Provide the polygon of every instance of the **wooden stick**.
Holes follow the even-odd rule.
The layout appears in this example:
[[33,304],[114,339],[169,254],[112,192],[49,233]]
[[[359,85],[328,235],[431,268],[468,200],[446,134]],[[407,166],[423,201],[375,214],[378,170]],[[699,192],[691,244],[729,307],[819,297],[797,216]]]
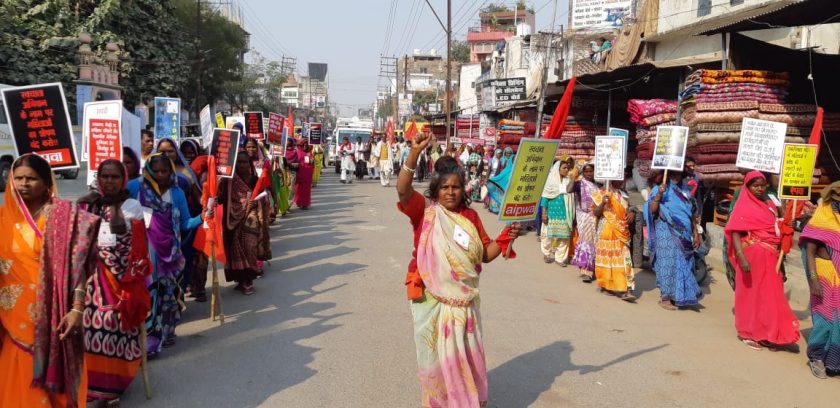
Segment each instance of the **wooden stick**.
[[141,358],[141,367],[143,380],[146,399],[149,400],[152,398],[152,393],[150,381],[149,377],[147,355],[147,333],[144,320],[144,322],[141,322],[140,329],[140,336]]
[[[780,249],[779,256],[777,261],[776,270],[777,272],[781,272],[781,267],[783,263],[784,259],[784,254],[783,250]],[[796,213],[797,209],[797,204],[799,200],[793,200],[792,210],[791,217],[791,223],[795,222]]]
[[221,324],[224,324],[224,316],[220,296],[220,288],[218,275],[218,271],[216,263],[216,254],[215,243],[211,243],[211,252],[212,278],[211,301],[211,321],[215,321],[218,315]]

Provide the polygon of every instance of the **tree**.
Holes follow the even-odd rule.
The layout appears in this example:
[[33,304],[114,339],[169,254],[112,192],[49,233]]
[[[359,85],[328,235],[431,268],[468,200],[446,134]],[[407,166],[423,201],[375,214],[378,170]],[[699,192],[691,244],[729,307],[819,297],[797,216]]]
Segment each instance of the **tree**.
[[470,60],[470,46],[466,41],[462,40],[453,40],[452,44],[451,55],[453,60],[462,63],[468,63]]
[[282,86],[286,79],[279,63],[275,61],[268,61],[255,51],[251,51],[252,62],[243,64],[239,75],[236,80],[228,82],[223,90],[224,98],[235,108],[243,111],[247,110],[268,112],[273,111],[278,111],[280,107]]

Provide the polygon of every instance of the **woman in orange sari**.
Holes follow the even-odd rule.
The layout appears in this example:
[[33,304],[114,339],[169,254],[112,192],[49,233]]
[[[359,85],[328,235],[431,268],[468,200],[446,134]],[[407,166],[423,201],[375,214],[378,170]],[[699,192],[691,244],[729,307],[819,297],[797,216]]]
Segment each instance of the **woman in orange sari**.
[[595,204],[593,212],[596,217],[600,218],[596,234],[595,253],[595,276],[599,287],[606,293],[617,295],[620,299],[630,302],[636,301],[636,297],[631,293],[634,288],[634,275],[629,247],[630,239],[629,223],[635,219],[635,213],[628,211],[629,202],[627,193],[621,189],[623,181],[611,181],[612,189],[608,190],[603,188],[594,191],[592,198]]
[[74,407],[85,406],[87,394],[87,380],[84,368],[83,317],[86,273],[89,269],[90,250],[99,222],[99,217],[80,210],[75,204],[55,197],[55,183],[49,164],[39,156],[28,154],[20,157],[13,163],[12,172],[4,197],[4,204],[0,209],[0,230],[5,232],[0,239],[0,347],[0,407]]

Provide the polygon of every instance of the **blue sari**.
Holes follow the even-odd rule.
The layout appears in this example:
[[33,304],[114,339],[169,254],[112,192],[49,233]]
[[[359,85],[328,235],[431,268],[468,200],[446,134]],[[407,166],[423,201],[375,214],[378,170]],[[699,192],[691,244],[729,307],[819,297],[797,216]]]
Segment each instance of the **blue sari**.
[[657,286],[661,293],[661,299],[673,301],[676,306],[687,306],[696,305],[701,295],[701,291],[694,274],[695,263],[692,230],[694,203],[690,193],[690,189],[686,183],[674,184],[670,182],[660,202],[658,216],[653,216],[650,211],[650,203],[657,195],[661,186],[657,185],[652,190],[644,209],[645,221],[648,229],[651,260],[656,277]]
[[[506,165],[499,173],[498,175],[489,178],[486,184],[488,194],[487,195],[487,202],[486,204],[490,212],[497,214],[499,213],[502,202],[504,198],[505,192],[508,187],[513,170],[512,159],[510,159],[511,164]],[[503,163],[506,160],[502,159]]]

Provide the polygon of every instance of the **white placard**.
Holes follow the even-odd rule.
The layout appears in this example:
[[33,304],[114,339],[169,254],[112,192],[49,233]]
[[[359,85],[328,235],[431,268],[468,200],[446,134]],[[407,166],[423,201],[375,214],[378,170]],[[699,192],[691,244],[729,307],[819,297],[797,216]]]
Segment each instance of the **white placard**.
[[213,124],[214,119],[210,109],[210,105],[208,104],[201,110],[199,120],[200,118],[200,123],[201,133],[203,140],[202,146],[208,147],[212,143],[214,123]]
[[97,168],[102,161],[109,159],[122,160],[122,129],[121,125],[123,108],[121,100],[107,100],[109,101],[90,102],[85,104],[83,110],[83,142],[88,154],[88,169],[86,182],[88,186],[92,184],[96,177]]
[[781,173],[781,168],[787,125],[783,123],[749,118],[743,118],[739,146],[736,162],[737,167],[758,170],[777,174]]
[[624,136],[597,136],[595,139],[595,179],[604,180],[624,180],[624,172],[626,165],[625,151],[626,153],[625,140]]

